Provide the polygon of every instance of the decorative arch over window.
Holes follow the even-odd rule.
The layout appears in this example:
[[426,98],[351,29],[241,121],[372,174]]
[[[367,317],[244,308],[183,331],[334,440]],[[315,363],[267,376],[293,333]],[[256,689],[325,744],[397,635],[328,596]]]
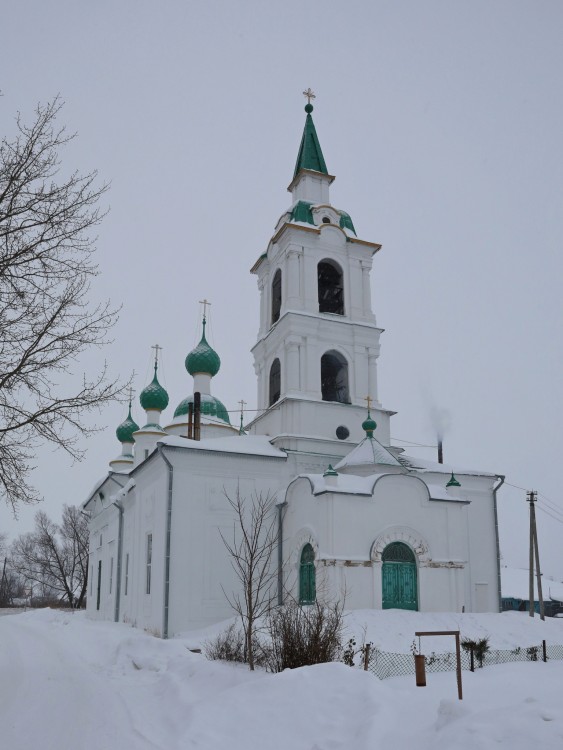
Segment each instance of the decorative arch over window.
[[325,353],[321,358],[321,383],[322,399],[325,401],[333,401],[343,403],[350,403],[348,380],[348,362],[338,351],[332,350]]
[[272,292],[271,301],[271,323],[272,325],[278,321],[280,316],[282,296],[282,273],[279,268],[275,273],[273,278],[271,292]]
[[314,550],[311,544],[307,542],[302,550],[300,559],[299,576],[299,604],[313,604],[316,600],[316,584],[315,555]]
[[416,559],[412,549],[402,542],[393,542],[386,547],[383,552],[382,559],[383,562],[397,562],[416,563]]
[[269,406],[279,400],[281,392],[281,370],[280,361],[277,357],[271,365],[269,379]]
[[322,261],[318,265],[318,288],[319,312],[324,313],[330,313],[344,315],[344,302],[343,273],[341,268],[336,262],[327,259]]

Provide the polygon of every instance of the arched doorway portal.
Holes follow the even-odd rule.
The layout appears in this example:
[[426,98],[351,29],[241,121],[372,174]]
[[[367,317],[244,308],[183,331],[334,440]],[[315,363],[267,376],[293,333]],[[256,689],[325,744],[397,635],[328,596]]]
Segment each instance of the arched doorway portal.
[[382,605],[383,609],[394,608],[418,611],[417,577],[416,559],[412,550],[405,544],[401,542],[393,542],[386,547],[382,556]]

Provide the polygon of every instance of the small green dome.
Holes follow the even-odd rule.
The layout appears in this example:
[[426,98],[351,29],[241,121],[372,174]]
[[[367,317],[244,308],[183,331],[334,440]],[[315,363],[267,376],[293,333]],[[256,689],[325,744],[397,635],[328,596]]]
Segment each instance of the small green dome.
[[375,421],[368,412],[368,416],[366,420],[362,424],[362,428],[366,433],[367,437],[373,437],[373,433],[377,426]]
[[167,391],[159,384],[157,377],[157,365],[155,364],[154,376],[152,382],[140,393],[140,401],[141,405],[144,410],[155,410],[162,411],[168,406],[169,398]]
[[[230,421],[228,413],[225,407],[220,400],[208,394],[201,394],[201,413],[208,416],[216,417],[221,420],[230,425]],[[194,396],[190,395],[179,404],[174,413],[174,417],[188,414],[189,408],[189,404],[194,402]]]
[[133,433],[139,430],[139,426],[136,424],[131,415],[131,404],[129,404],[129,409],[127,418],[117,427],[116,432],[117,439],[121,443],[134,443]]
[[206,321],[204,317],[203,322],[203,330],[202,337],[199,343],[187,356],[185,362],[185,366],[189,374],[193,376],[197,373],[205,373],[214,376],[218,373],[221,364],[219,355],[213,350],[206,340],[205,332]]

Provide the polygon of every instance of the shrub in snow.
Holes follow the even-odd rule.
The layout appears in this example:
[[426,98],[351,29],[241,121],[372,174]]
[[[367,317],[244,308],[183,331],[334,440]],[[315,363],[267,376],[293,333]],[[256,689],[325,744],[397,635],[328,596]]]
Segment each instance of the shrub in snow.
[[306,606],[301,606],[294,601],[270,613],[267,626],[271,642],[271,650],[268,667],[272,672],[280,672],[287,668],[293,668],[340,660],[342,653],[342,641],[343,613],[341,604],[323,605],[317,602]]
[[469,652],[473,651],[474,655],[478,662],[479,665],[482,669],[485,656],[489,650],[489,636],[478,639],[462,638],[461,645],[464,650]]
[[[244,663],[248,663],[248,657],[246,645],[246,637],[244,631],[240,627],[233,623],[226,630],[204,644],[204,653],[207,658],[211,660],[221,660],[231,662]],[[253,645],[254,661],[257,666],[266,666],[269,658],[269,650],[265,644],[255,635],[253,637]]]

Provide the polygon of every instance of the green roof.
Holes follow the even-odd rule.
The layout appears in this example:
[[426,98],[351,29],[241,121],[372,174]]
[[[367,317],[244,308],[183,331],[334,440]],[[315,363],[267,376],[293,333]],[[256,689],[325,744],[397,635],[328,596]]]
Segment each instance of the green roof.
[[[230,421],[228,413],[222,402],[218,399],[208,394],[201,394],[201,413],[208,416],[216,417],[221,420],[230,425]],[[188,414],[189,410],[189,404],[194,402],[194,396],[190,395],[179,404],[174,413],[174,417]]]
[[351,218],[349,214],[343,211],[340,211],[340,221],[339,223],[341,228],[344,229],[346,228],[354,232],[354,234],[357,234]]
[[314,225],[314,221],[311,209],[312,204],[310,202],[299,200],[293,207],[291,213],[290,219],[294,221],[298,221]]
[[157,377],[157,365],[155,362],[154,371],[154,376],[152,382],[140,393],[140,402],[143,409],[148,410],[155,410],[162,411],[168,406],[169,398],[167,391],[159,384]]
[[461,485],[454,475],[453,471],[452,471],[450,479],[446,485],[446,487],[460,487]]
[[294,173],[294,179],[301,169],[306,169],[323,173],[328,175],[328,172],[311,114],[313,108],[310,104],[305,107],[307,115]]
[[139,427],[132,418],[131,413],[131,402],[129,405],[128,417],[116,428],[116,435],[119,442],[124,443],[134,443],[133,433],[139,430]]
[[185,366],[190,375],[194,375],[197,373],[206,373],[215,376],[219,370],[221,362],[219,356],[207,342],[205,334],[206,321],[204,317],[203,322],[203,330],[202,337],[199,343],[187,356],[185,362]]

